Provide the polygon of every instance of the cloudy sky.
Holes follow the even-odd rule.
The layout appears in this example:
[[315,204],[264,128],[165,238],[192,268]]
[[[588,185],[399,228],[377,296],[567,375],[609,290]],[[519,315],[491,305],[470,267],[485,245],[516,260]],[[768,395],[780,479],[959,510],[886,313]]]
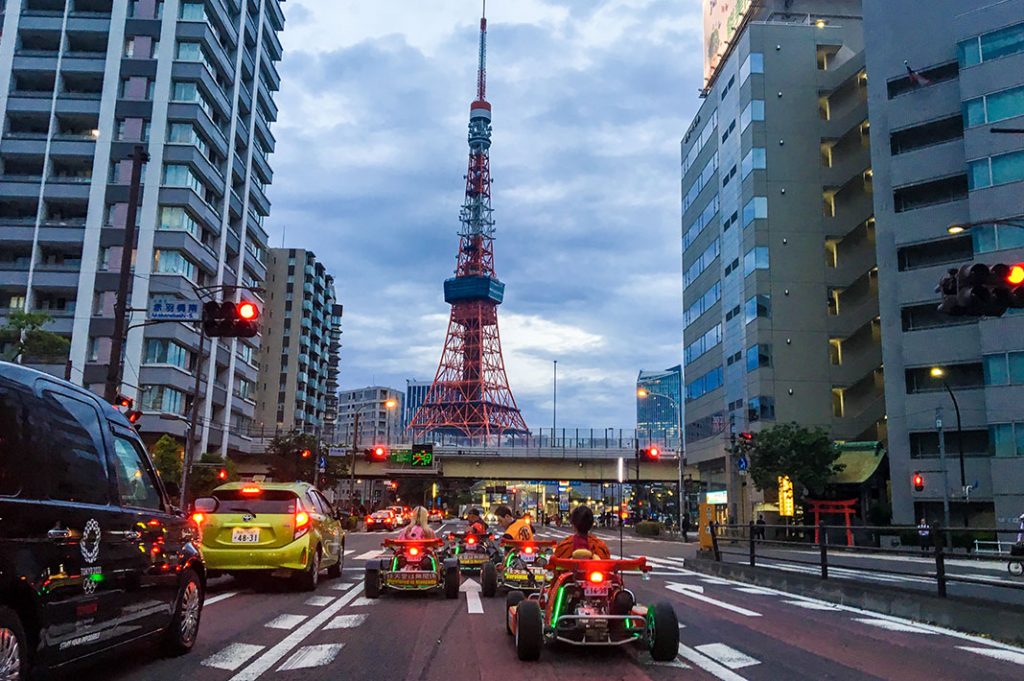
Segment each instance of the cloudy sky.
[[[492,162],[496,227],[496,268],[507,289],[499,314],[504,355],[513,392],[530,427],[550,427],[552,418],[552,360],[558,359],[558,426],[563,427],[630,427],[635,422],[634,383],[639,369],[661,369],[680,363],[681,293],[679,207],[679,141],[696,110],[701,76],[699,0],[492,0],[488,4],[488,98],[494,108]],[[335,276],[339,298],[345,306],[341,385],[347,388],[379,383],[404,389],[406,378],[433,379],[449,318],[441,283],[453,273],[467,156],[468,105],[474,96],[479,0],[287,0],[280,104],[269,229],[272,245],[311,248]]]

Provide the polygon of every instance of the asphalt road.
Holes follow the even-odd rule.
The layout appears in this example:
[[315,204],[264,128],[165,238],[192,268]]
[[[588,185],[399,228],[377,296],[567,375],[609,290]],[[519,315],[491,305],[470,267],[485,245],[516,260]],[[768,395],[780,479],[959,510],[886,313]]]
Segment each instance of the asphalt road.
[[[681,623],[679,657],[672,663],[654,663],[646,653],[633,649],[547,647],[538,663],[520,663],[504,626],[504,598],[482,599],[476,608],[475,580],[457,601],[439,596],[407,596],[388,594],[374,602],[362,597],[363,562],[378,551],[383,534],[352,533],[347,539],[347,565],[340,580],[324,580],[315,593],[297,593],[282,585],[242,585],[227,577],[210,583],[198,642],[191,654],[175,659],[160,658],[152,646],[142,645],[61,676],[79,681],[194,680],[198,681],[295,680],[451,681],[530,678],[538,681],[576,679],[691,679],[752,680],[890,679],[932,681],[984,678],[988,681],[1024,678],[1024,650],[942,629],[697,574],[685,569],[683,557],[694,549],[672,542],[628,538],[624,545],[626,555],[647,555],[657,567],[648,580],[630,576],[627,583],[643,604],[665,599],[674,606]],[[546,528],[541,536],[560,539],[567,531]],[[609,542],[614,554],[619,548],[613,534]]]

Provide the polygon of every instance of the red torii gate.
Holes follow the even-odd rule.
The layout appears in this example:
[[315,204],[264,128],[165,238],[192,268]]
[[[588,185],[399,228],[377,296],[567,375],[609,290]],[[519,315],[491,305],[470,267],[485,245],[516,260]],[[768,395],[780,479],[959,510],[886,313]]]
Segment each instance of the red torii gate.
[[837,515],[841,514],[844,516],[846,529],[847,546],[853,546],[853,538],[851,526],[851,517],[855,514],[854,506],[858,501],[854,499],[844,500],[820,500],[806,499],[805,501],[814,517],[815,535],[815,543],[820,543],[820,515]]

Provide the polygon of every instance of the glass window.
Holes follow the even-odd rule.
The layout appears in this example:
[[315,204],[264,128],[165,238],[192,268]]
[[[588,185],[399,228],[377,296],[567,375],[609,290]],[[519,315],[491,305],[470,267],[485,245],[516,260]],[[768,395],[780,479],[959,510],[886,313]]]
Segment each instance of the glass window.
[[140,405],[142,409],[149,411],[163,412],[180,414],[184,414],[184,396],[182,392],[169,387],[156,385],[142,386]]
[[186,2],[181,5],[181,19],[187,21],[206,21],[205,7],[203,3]]
[[740,80],[741,84],[746,81],[751,74],[759,74],[764,72],[763,57],[763,53],[750,53],[741,65],[739,72]]
[[995,424],[989,426],[990,438],[990,445],[995,456],[1014,456],[1016,453],[1016,446],[1014,441],[1013,424]]
[[169,364],[184,369],[188,369],[189,359],[189,355],[188,350],[172,341],[157,339],[148,339],[146,349],[146,364]]
[[1005,354],[999,354],[997,355],[986,355],[983,359],[985,382],[986,385],[1006,385],[1008,381],[1007,359]]
[[768,217],[768,203],[766,197],[754,197],[744,206],[743,213],[743,228],[752,223],[756,219],[763,219]]
[[749,323],[757,318],[770,318],[771,312],[770,295],[758,295],[750,298],[745,302],[744,313],[744,323]]
[[126,507],[162,511],[163,507],[162,500],[152,473],[143,456],[134,442],[116,434],[114,439],[115,465],[115,475],[117,480],[120,505]]
[[980,36],[980,46],[981,60],[986,61],[1024,52],[1024,22]]
[[48,391],[45,396],[47,414],[51,427],[45,441],[49,448],[47,475],[50,489],[49,498],[77,503],[108,504],[108,481],[103,457],[104,447],[101,422],[96,408],[86,402]]
[[958,61],[961,68],[972,66],[980,63],[981,57],[979,39],[976,37],[958,44]]
[[770,345],[759,344],[749,347],[746,352],[746,361],[747,371],[751,372],[758,369],[771,366],[771,350]]
[[25,456],[26,452],[31,451],[33,415],[41,415],[42,410],[37,407],[37,400],[30,392],[12,384],[11,388],[0,386],[0,496],[17,496],[21,494],[25,485],[30,482],[36,462],[31,457]]
[[999,185],[1017,181],[1024,180],[1024,151],[1019,151],[991,157],[991,179],[993,185]]
[[985,99],[985,120],[990,123],[1024,115],[1024,86],[1011,89],[987,95]]
[[201,231],[199,225],[196,220],[187,213],[184,208],[175,206],[162,206],[160,216],[159,229],[164,230],[177,230],[186,231],[193,235],[197,240],[201,240]]
[[1009,353],[1008,359],[1009,373],[1009,382],[1016,385],[1024,384],[1024,352]]
[[168,141],[172,143],[179,143],[188,144],[192,143],[194,136],[194,132],[191,124],[187,123],[171,123],[168,128]]
[[769,269],[769,256],[768,247],[764,246],[760,246],[752,249],[745,254],[744,259],[744,276],[747,276],[756,270],[763,269]]
[[978,189],[991,186],[992,182],[989,162],[989,158],[983,158],[968,163],[968,179],[969,189]]
[[176,57],[179,60],[194,61],[204,61],[201,47],[199,43],[191,42],[179,42]]
[[744,157],[741,163],[741,174],[744,179],[755,169],[766,169],[766,149],[754,147]]
[[192,281],[196,281],[197,273],[197,266],[186,258],[179,251],[169,251],[157,250],[154,255],[154,272],[158,273],[175,274],[180,274]]
[[740,123],[741,130],[745,130],[751,122],[758,121],[764,121],[765,117],[764,100],[751,100],[741,114]]

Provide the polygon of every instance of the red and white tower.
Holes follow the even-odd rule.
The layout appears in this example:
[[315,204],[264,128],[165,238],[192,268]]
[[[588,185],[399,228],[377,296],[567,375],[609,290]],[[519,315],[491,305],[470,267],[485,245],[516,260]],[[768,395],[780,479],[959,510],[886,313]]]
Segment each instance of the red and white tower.
[[486,100],[486,16],[480,20],[479,63],[476,98],[471,105],[468,140],[470,153],[464,201],[460,214],[460,242],[455,276],[444,282],[445,301],[451,305],[450,323],[436,376],[421,406],[414,415],[408,427],[419,439],[430,433],[457,434],[483,444],[504,435],[526,433],[528,429],[509,387],[501,349],[496,307],[503,301],[504,285],[495,275],[493,247],[494,232],[489,155],[491,140],[491,106]]

